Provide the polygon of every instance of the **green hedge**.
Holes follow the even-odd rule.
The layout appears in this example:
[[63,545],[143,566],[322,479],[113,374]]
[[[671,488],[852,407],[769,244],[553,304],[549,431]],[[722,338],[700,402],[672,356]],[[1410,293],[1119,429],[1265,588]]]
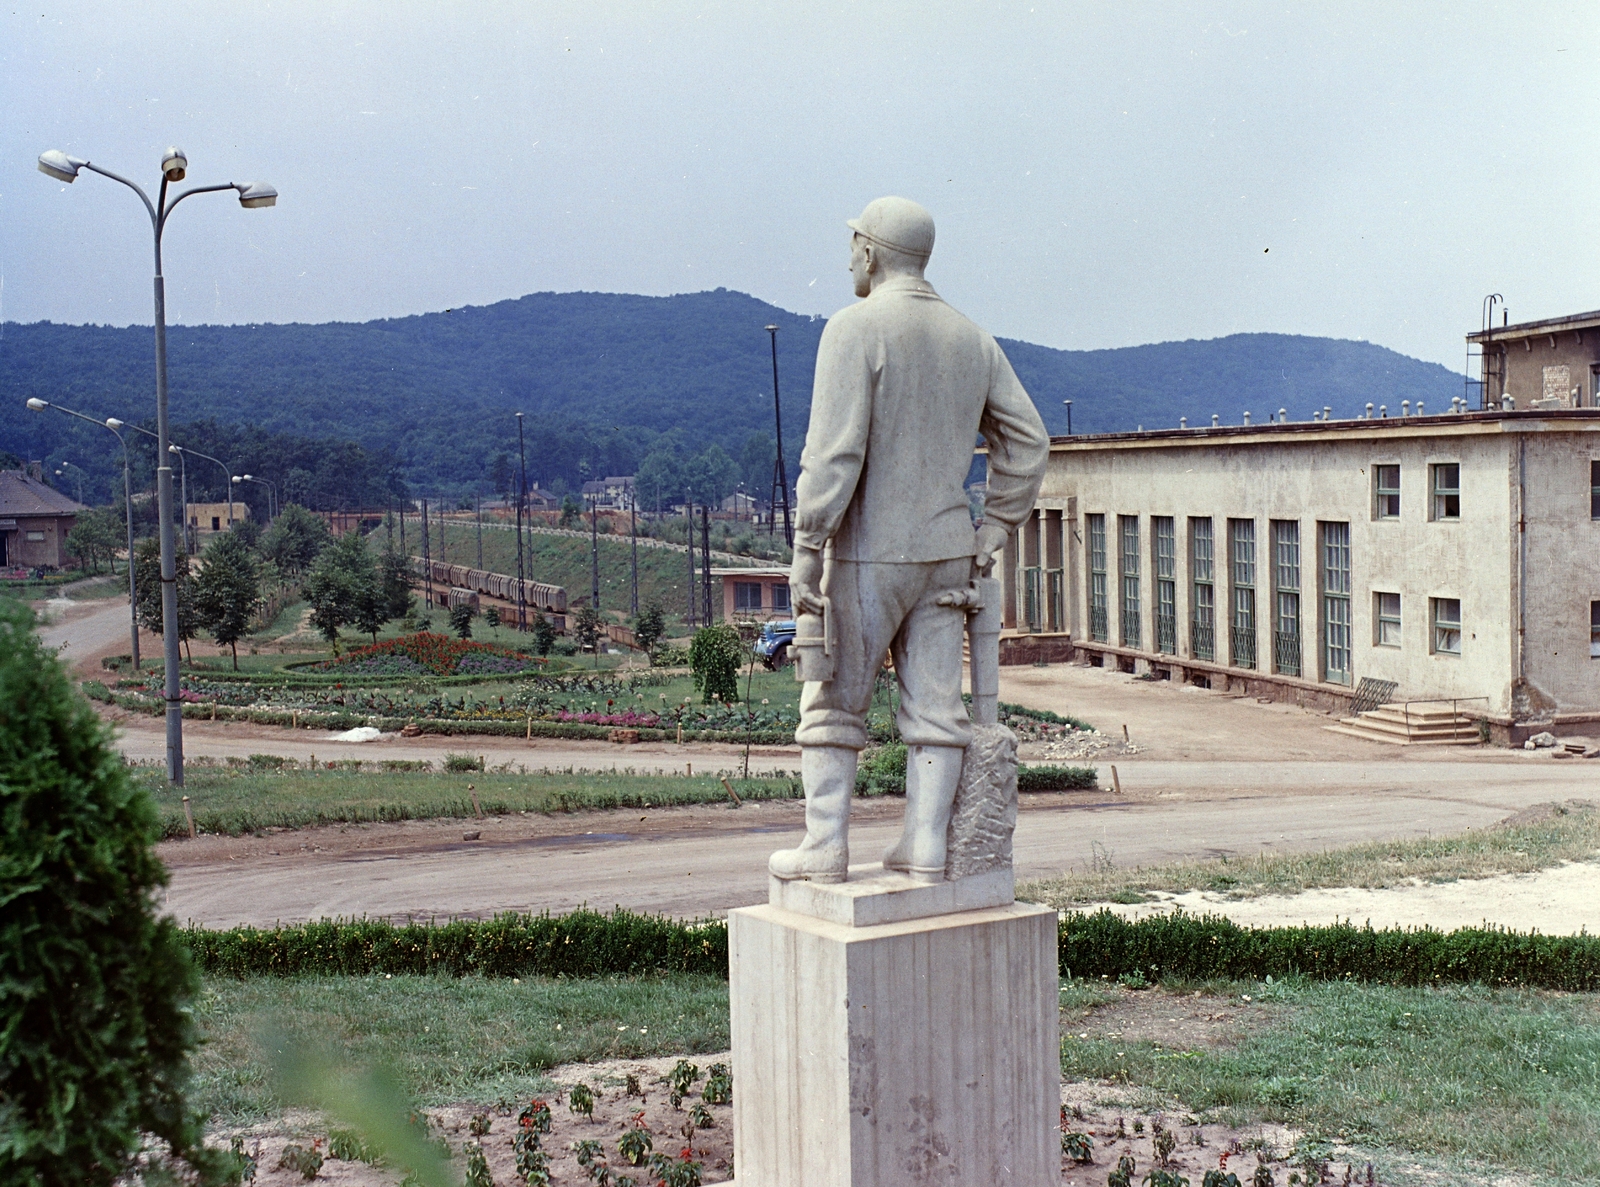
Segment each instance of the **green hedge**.
[[1381,930],[1344,924],[1320,927],[1246,928],[1219,916],[1197,917],[1180,912],[1129,922],[1105,910],[1091,915],[1067,914],[1060,925],[1058,950],[1061,970],[1066,976],[1094,978],[1141,974],[1148,980],[1256,980],[1297,976],[1320,980],[1352,980],[1414,985],[1468,982],[1586,992],[1600,990],[1600,936],[1559,937],[1494,929],[1463,929],[1447,933],[1427,929]]
[[[1466,982],[1571,991],[1600,991],[1600,937],[1554,937],[1480,928],[1443,933],[1427,929],[1377,931],[1349,926],[1250,929],[1219,917],[1173,914],[1130,922],[1106,911],[1091,915],[1067,914],[1059,926],[1060,971],[1070,978],[1110,978],[1138,974],[1150,981],[1255,980],[1291,977],[1414,985]],[[217,976],[425,974],[572,977],[693,973],[727,977],[727,927],[721,919],[685,923],[618,910],[609,915],[583,910],[562,916],[505,914],[490,920],[396,925],[382,920],[329,921],[264,929],[190,930],[183,933],[200,971]]]
[[727,976],[727,926],[721,921],[680,922],[618,910],[609,915],[583,909],[563,916],[504,914],[489,920],[397,925],[381,920],[328,921],[263,929],[243,927],[221,932],[192,928],[183,933],[198,968],[207,975],[241,978],[252,976],[418,974],[592,978],[609,975],[692,973]]
[[1017,772],[1019,792],[1041,792],[1092,789],[1098,787],[1096,768],[1048,766],[1019,766]]

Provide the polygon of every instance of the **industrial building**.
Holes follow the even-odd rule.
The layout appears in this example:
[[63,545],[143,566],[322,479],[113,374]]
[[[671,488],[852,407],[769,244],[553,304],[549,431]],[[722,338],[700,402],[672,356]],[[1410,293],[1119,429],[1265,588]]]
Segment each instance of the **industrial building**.
[[[1198,428],[1055,438],[1036,509],[1014,537],[1004,556],[1008,662],[1075,659],[1348,713],[1383,703],[1410,706],[1420,735],[1428,722],[1485,723],[1496,740],[1517,743],[1541,729],[1600,734],[1600,416],[1587,389],[1588,403],[1509,408],[1468,411],[1463,400],[1449,413]],[[1528,375],[1502,362],[1514,399]]]

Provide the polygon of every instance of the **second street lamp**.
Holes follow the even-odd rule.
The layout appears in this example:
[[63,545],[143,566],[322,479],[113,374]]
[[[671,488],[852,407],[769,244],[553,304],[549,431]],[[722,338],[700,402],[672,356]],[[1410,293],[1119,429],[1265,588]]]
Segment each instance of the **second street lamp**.
[[168,451],[168,396],[164,281],[161,247],[166,220],[182,200],[197,193],[236,190],[242,207],[250,210],[275,205],[277,190],[263,182],[217,184],[189,188],[168,201],[168,184],[184,180],[188,163],[185,154],[175,146],[167,151],[161,162],[162,177],[155,203],[138,184],[85,159],[75,158],[59,150],[48,150],[38,157],[37,168],[52,179],[69,184],[75,181],[81,170],[88,169],[127,186],[139,196],[149,214],[154,244],[154,275],[153,282],[158,446],[157,455],[157,489],[160,526],[167,767],[168,780],[179,787],[183,782],[182,708],[180,692],[180,649],[175,557],[176,545],[172,507],[172,480]]
[[268,524],[277,517],[277,499],[275,485],[266,479],[246,473],[231,479],[235,483],[244,481],[256,483],[267,487],[269,494]]
[[102,422],[84,414],[38,398],[31,398],[26,402],[29,409],[38,412],[49,408],[103,427],[113,432],[122,448],[124,463],[125,508],[130,611],[130,657],[136,676],[140,669],[140,656],[134,550],[134,534],[131,495],[130,465],[127,443],[120,430],[125,426],[114,417]]

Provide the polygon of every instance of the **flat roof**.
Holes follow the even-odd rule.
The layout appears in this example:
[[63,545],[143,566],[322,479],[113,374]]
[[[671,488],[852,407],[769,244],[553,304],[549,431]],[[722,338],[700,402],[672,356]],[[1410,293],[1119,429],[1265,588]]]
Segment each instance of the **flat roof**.
[[1422,436],[1450,436],[1505,432],[1532,432],[1557,430],[1600,431],[1600,409],[1497,410],[1417,416],[1365,417],[1342,419],[1148,430],[1136,432],[1050,437],[1052,452],[1113,446],[1167,446],[1206,443],[1250,444],[1280,441],[1284,438],[1309,441],[1387,435]]
[[1568,331],[1577,331],[1593,327],[1600,327],[1600,310],[1526,322],[1471,333],[1466,336],[1468,342],[1480,343],[1493,340],[1516,339]]
[[748,568],[726,567],[712,567],[710,571],[712,576],[759,577],[789,577],[790,569],[786,567],[754,567]]

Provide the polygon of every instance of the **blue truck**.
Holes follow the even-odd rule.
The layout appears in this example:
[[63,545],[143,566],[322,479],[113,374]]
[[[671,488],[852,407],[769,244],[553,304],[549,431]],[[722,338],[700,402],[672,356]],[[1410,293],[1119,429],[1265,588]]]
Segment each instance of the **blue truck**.
[[789,648],[796,634],[796,624],[793,619],[770,621],[764,624],[760,634],[753,645],[754,654],[759,657],[768,670],[776,670],[783,667],[790,661]]

